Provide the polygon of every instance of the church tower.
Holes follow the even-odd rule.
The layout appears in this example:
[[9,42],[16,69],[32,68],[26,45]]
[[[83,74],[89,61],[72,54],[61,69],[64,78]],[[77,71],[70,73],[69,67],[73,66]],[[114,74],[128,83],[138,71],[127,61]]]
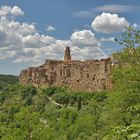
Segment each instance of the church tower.
[[70,51],[70,47],[66,47],[65,49],[64,56],[64,61],[70,61],[71,59]]

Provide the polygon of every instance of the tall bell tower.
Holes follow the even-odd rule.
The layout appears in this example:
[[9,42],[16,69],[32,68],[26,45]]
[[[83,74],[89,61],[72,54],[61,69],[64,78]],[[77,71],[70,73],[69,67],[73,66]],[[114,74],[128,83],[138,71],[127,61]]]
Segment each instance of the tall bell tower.
[[66,48],[65,46],[64,57],[64,61],[70,61],[71,60],[70,47],[68,45]]

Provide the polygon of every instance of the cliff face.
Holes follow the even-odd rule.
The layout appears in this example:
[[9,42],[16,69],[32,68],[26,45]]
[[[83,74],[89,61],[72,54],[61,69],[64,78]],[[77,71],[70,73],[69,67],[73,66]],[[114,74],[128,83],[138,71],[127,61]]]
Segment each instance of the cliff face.
[[28,69],[22,71],[20,75],[20,83],[25,85],[30,84],[41,87],[42,86],[43,86],[47,87],[52,85],[55,86],[67,86],[72,89],[77,90],[93,92],[96,91],[100,91],[109,89],[111,85],[110,86],[111,83],[109,79],[111,68],[111,62],[110,58],[106,58],[108,59],[103,59],[99,61],[97,60],[77,61],[64,61],[50,60],[46,60],[46,61],[42,66],[36,67],[31,67]]

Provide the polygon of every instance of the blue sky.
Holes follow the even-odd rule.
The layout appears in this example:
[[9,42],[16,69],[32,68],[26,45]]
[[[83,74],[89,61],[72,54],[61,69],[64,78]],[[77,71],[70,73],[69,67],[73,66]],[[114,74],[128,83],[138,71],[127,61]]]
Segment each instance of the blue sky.
[[19,74],[21,70],[26,68],[30,66],[36,66],[44,63],[45,59],[63,59],[63,53],[64,47],[68,45],[71,46],[72,56],[73,59],[78,59],[82,60],[87,59],[98,59],[110,56],[112,52],[118,50],[122,47],[117,44],[113,41],[113,38],[120,37],[124,27],[129,25],[134,26],[138,29],[140,28],[140,0],[116,0],[118,1],[110,0],[68,0],[26,0],[22,1],[16,0],[13,1],[9,0],[0,0],[0,43],[0,73],[7,74]]

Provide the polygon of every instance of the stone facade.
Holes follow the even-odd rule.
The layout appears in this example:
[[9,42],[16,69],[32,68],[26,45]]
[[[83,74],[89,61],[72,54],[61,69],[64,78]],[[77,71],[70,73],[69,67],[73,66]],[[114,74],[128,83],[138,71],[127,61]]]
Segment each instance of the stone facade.
[[83,61],[75,60],[71,60],[70,52],[70,48],[68,47],[67,46],[65,52],[64,57],[64,61],[54,60],[46,60],[46,62],[42,65],[38,67],[31,67],[27,69],[22,71],[20,75],[20,83],[26,85],[26,84],[30,84],[41,87],[56,86],[60,87],[63,86],[67,86],[72,89],[74,90],[78,90],[91,92],[98,91],[107,90],[111,88],[111,83],[109,77],[110,77],[111,65],[111,60],[110,58],[98,60],[87,60]]

